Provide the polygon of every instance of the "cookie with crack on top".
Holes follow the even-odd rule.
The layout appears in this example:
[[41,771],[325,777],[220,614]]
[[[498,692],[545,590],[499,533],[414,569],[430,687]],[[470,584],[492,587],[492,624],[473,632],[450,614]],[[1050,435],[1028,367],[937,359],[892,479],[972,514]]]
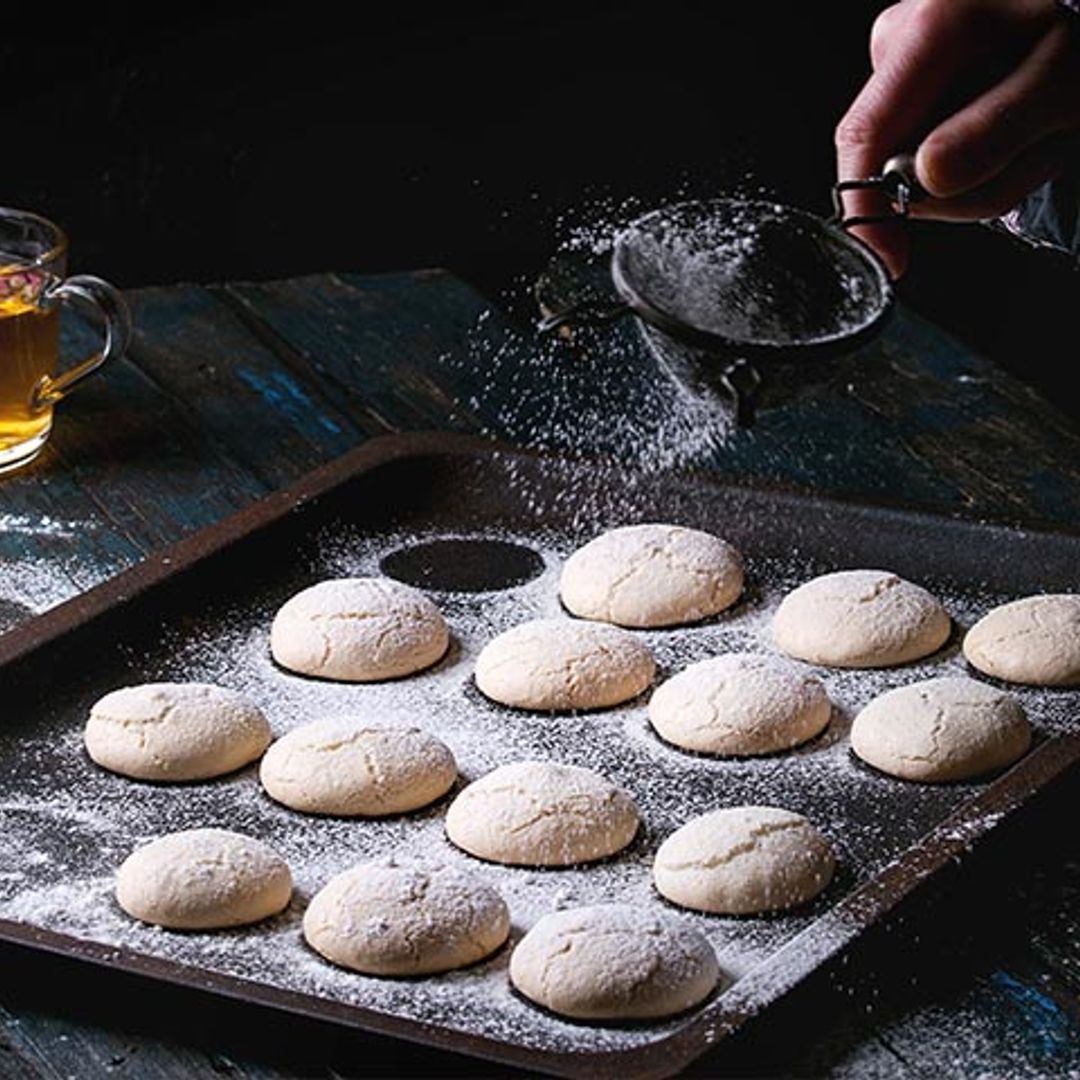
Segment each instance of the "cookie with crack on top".
[[1059,593],[1025,597],[996,607],[981,617],[965,635],[962,648],[967,661],[980,672],[1006,681],[1037,686],[1080,686],[1080,594]]
[[541,917],[516,946],[511,956],[509,972],[511,983],[524,996],[547,1010],[578,1020],[603,1021],[651,1020],[679,1014],[703,1002],[717,986],[722,976],[714,950],[701,933],[672,916],[646,908],[620,904],[600,904],[557,911]]
[[496,951],[507,939],[510,927],[509,909],[499,893],[476,874],[447,864],[399,863],[391,858],[361,863],[332,878],[312,899],[303,918],[303,935],[310,946],[326,959],[341,967],[375,976],[419,976],[444,972],[476,963]]
[[199,828],[167,834],[132,852],[119,868],[116,879],[116,898],[122,909],[138,920],[170,929],[203,930],[226,928],[254,923],[284,910],[292,895],[292,875],[286,862],[273,848],[258,839],[220,828]]
[[736,756],[766,754],[788,749],[817,736],[829,723],[832,706],[824,686],[818,678],[774,657],[750,653],[729,653],[690,665],[656,688],[648,704],[649,721],[661,737],[671,744],[694,752]]
[[639,811],[630,796],[593,770],[554,762],[529,760],[502,765],[466,786],[450,804],[445,823],[447,837],[459,848],[481,859],[512,865],[531,866],[568,866],[599,860],[622,850],[634,839],[640,823]]
[[886,570],[845,570],[821,575],[800,585],[783,598],[772,620],[772,638],[777,647],[788,655],[807,662],[842,668],[870,668],[895,666],[926,657],[939,649],[951,635],[952,620],[943,606],[929,591]]
[[802,815],[773,806],[742,806],[712,811],[694,818],[666,838],[657,851],[653,867],[654,884],[662,896],[682,907],[715,914],[746,915],[787,909],[806,903],[825,889],[833,877],[836,859],[830,842]]
[[331,579],[317,583],[290,597],[276,613],[270,631],[270,650],[277,664],[301,674],[333,680],[362,682],[386,680],[413,674],[429,667],[441,659],[449,646],[449,629],[438,607],[423,592],[390,579],[370,577]]
[[214,684],[193,682],[160,682],[123,687],[107,693],[92,706],[84,731],[84,744],[91,759],[102,768],[136,779],[163,782],[182,782],[207,779],[230,773],[257,759],[272,741],[271,727],[260,709],[236,692]]
[[744,583],[743,557],[733,545],[708,532],[671,524],[648,523],[617,527],[599,535],[571,554],[564,564],[560,578],[560,596],[565,607],[576,616],[634,628],[654,628],[698,622],[728,609],[742,594]]
[[300,812],[341,816],[384,816],[407,812],[430,804],[450,790],[458,773],[451,749],[433,735],[417,728],[372,725],[363,721],[333,718],[301,725],[273,743],[260,763],[260,782],[272,799]]
[[969,779],[999,770],[1019,759],[1028,750],[1031,740],[1030,726],[1021,704],[1009,694],[972,678],[960,676],[929,679],[895,688],[876,697],[857,714],[851,730],[851,746],[856,755],[879,770],[899,778],[927,782],[943,782]]
[[620,704],[640,695],[651,683],[655,674],[655,661],[649,649],[628,630],[596,622],[559,618],[545,618],[522,623],[493,638],[481,651],[475,664],[475,684],[483,694],[494,701],[517,708],[550,711],[602,708]]

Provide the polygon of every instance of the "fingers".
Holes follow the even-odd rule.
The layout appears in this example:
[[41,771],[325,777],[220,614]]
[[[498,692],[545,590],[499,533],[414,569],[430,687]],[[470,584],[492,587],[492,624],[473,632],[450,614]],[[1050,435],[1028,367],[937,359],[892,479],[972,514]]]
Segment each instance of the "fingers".
[[930,3],[908,0],[887,10],[876,24],[872,52],[878,55],[874,71],[838,124],[835,138],[840,179],[872,175],[889,156],[915,146],[926,133],[929,117],[935,116],[940,102],[979,61],[983,52],[956,13],[965,6],[957,3]]
[[1003,215],[1014,207],[1028,194],[1055,176],[1060,171],[1069,139],[1065,137],[1051,137],[1021,152],[1012,162],[989,181],[973,190],[951,198],[934,198],[910,205],[909,212],[913,217],[956,222],[985,220]]
[[[872,73],[836,129],[837,172],[839,180],[875,176],[889,156],[917,147],[916,172],[932,197],[911,207],[914,217],[964,221],[999,216],[1056,173],[1061,156],[1061,137],[1080,131],[1080,36],[1062,23],[1047,0],[903,0],[884,10],[875,21],[870,40]],[[905,272],[908,256],[906,236],[894,223],[852,229],[880,254],[894,278]],[[856,192],[845,195],[846,216],[887,214],[891,206],[880,192]]]
[[[960,72],[967,72],[977,60],[977,53],[955,12],[955,5],[908,0],[885,10],[875,23],[871,41],[871,53],[875,69],[836,128],[837,175],[840,180],[876,176],[887,159],[900,150],[917,145],[923,135],[927,116],[935,114],[938,103]],[[906,269],[909,243],[901,227],[888,223],[881,225],[857,226],[852,231],[879,253],[891,275],[898,278]],[[843,199],[847,215],[876,215],[889,213],[889,199],[879,192],[848,192]]]
[[870,41],[870,54],[872,67],[875,71],[881,66],[890,50],[890,44],[893,40],[898,26],[910,13],[910,4],[901,2],[884,9],[877,16],[871,30]]
[[949,200],[994,182],[1025,151],[1056,133],[1080,127],[1080,53],[1069,27],[1060,25],[1047,32],[1013,72],[935,128],[918,147],[916,168],[921,184],[934,196]]
[[897,217],[894,221],[887,221],[877,224],[851,226],[848,231],[869,246],[884,264],[891,279],[895,280],[901,277],[907,270],[910,254],[910,242],[902,225],[903,219]]

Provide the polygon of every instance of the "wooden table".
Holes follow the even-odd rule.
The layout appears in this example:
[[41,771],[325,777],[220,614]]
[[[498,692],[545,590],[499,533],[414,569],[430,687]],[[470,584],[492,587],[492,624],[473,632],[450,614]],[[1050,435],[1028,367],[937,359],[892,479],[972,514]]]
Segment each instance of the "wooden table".
[[[129,294],[138,331],[130,353],[60,408],[55,436],[33,467],[0,481],[0,628],[11,626],[94,585],[186,534],[211,524],[380,432],[447,428],[523,441],[550,396],[551,369],[529,363],[533,344],[469,285],[438,270],[376,276],[323,275],[280,281],[144,289]],[[1075,826],[1078,777],[1044,798],[1016,831],[997,837],[939,892],[890,922],[858,953],[747,1030],[725,1049],[723,1076],[1080,1076],[1080,833]],[[1071,421],[1026,387],[907,309],[901,309],[880,341],[822,370],[822,380],[762,414],[756,427],[711,450],[702,464],[729,478],[1027,525],[1072,529],[1080,519],[1080,437]],[[0,1075],[5,1077],[483,1075],[484,1064],[213,999],[9,947],[0,948]],[[628,369],[624,358],[590,373],[615,403]],[[583,449],[604,449],[602,426],[585,425],[577,440]],[[73,325],[68,336],[76,345],[89,330]],[[719,1064],[704,1062],[700,1073],[718,1076]]]

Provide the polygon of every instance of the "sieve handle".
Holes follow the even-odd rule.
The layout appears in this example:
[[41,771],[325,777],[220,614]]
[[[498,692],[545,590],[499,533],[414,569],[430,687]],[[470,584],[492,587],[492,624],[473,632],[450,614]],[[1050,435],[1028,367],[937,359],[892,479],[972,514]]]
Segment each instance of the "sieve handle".
[[[904,153],[895,155],[886,161],[880,175],[837,182],[832,188],[832,199],[835,212],[829,223],[844,228],[860,225],[897,221],[907,217],[910,204],[924,199],[928,194],[917,179],[914,154]],[[853,190],[877,190],[886,195],[892,204],[892,209],[882,214],[845,216],[843,193]]]
[[744,358],[736,358],[727,364],[717,376],[717,380],[731,399],[735,407],[737,427],[748,428],[753,424],[756,410],[756,398],[762,383],[762,377],[753,364]]

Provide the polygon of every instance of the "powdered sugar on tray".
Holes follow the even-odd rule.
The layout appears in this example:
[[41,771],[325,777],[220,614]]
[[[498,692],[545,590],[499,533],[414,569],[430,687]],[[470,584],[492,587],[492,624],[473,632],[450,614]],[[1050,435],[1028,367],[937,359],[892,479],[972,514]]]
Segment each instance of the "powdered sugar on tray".
[[110,572],[105,568],[95,571],[80,567],[77,574],[66,572],[62,559],[26,556],[21,553],[26,537],[32,537],[61,552],[66,542],[94,527],[92,523],[57,519],[49,515],[35,515],[19,513],[0,513],[0,542],[6,537],[14,537],[10,548],[16,552],[14,557],[0,553],[0,633],[21,622],[31,615],[41,613],[72,597],[82,590],[103,580]]
[[[127,640],[94,670],[0,734],[7,778],[0,780],[0,917],[179,964],[505,1044],[545,1051],[582,1052],[624,1049],[656,1042],[688,1022],[686,1017],[650,1025],[607,1027],[569,1023],[534,1008],[511,992],[506,972],[511,946],[547,911],[614,900],[672,914],[707,935],[732,986],[721,995],[752,1011],[854,933],[834,905],[950,814],[981,785],[911,785],[873,773],[851,757],[846,737],[854,712],[882,690],[924,677],[965,670],[955,644],[924,663],[881,672],[816,670],[837,708],[824,734],[792,752],[756,759],[715,759],[687,754],[661,742],[647,722],[645,696],[622,707],[575,715],[541,715],[499,707],[478,693],[471,676],[477,653],[494,635],[529,618],[563,616],[557,593],[559,568],[577,540],[550,528],[488,529],[464,536],[433,523],[429,531],[358,530],[336,521],[315,537],[311,564],[287,569],[310,583],[328,577],[379,574],[382,557],[416,543],[455,536],[522,544],[540,553],[544,570],[531,580],[507,589],[468,593],[429,591],[452,628],[451,650],[433,669],[384,683],[346,684],[299,677],[276,667],[267,650],[269,625],[282,596],[274,587],[259,588],[205,617],[162,624],[159,635]],[[272,802],[261,790],[255,766],[212,782],[166,786],[133,782],[97,769],[82,752],[82,728],[89,704],[118,684],[154,680],[209,680],[241,692],[265,710],[276,736],[314,719],[351,717],[427,728],[451,746],[462,776],[450,796],[424,811],[387,819],[335,819],[301,815]],[[299,924],[308,899],[332,876],[359,861],[389,855],[466,867],[500,891],[511,909],[511,945],[477,966],[446,975],[406,981],[366,977],[330,966],[303,943]],[[446,806],[461,785],[506,762],[531,758],[556,760],[597,770],[632,794],[643,816],[643,830],[626,851],[601,863],[562,870],[533,870],[480,863],[449,844],[442,829]],[[768,918],[717,918],[675,909],[661,900],[651,885],[650,861],[661,840],[696,813],[747,802],[778,805],[806,815],[836,845],[840,868],[831,888],[807,909]],[[132,848],[166,832],[196,826],[225,826],[267,840],[289,861],[297,891],[287,911],[258,926],[213,933],[175,933],[144,926],[126,917],[112,898],[114,871]],[[770,562],[749,551],[747,597],[730,611],[698,626],[634,633],[654,651],[660,681],[695,661],[734,649],[773,653],[768,624],[781,597],[808,573],[803,561]],[[1065,728],[1075,695],[1017,690],[1035,726],[1044,732]],[[940,596],[960,625],[968,625],[996,595],[972,591]],[[974,839],[992,820],[956,825],[958,843]]]
[[85,528],[84,524],[58,520],[46,514],[39,517],[22,514],[0,513],[0,534],[8,533],[65,538],[70,538],[80,529]]
[[25,558],[10,560],[0,557],[0,633],[31,615],[40,613],[74,596],[79,590],[74,580],[54,563],[43,559]]

